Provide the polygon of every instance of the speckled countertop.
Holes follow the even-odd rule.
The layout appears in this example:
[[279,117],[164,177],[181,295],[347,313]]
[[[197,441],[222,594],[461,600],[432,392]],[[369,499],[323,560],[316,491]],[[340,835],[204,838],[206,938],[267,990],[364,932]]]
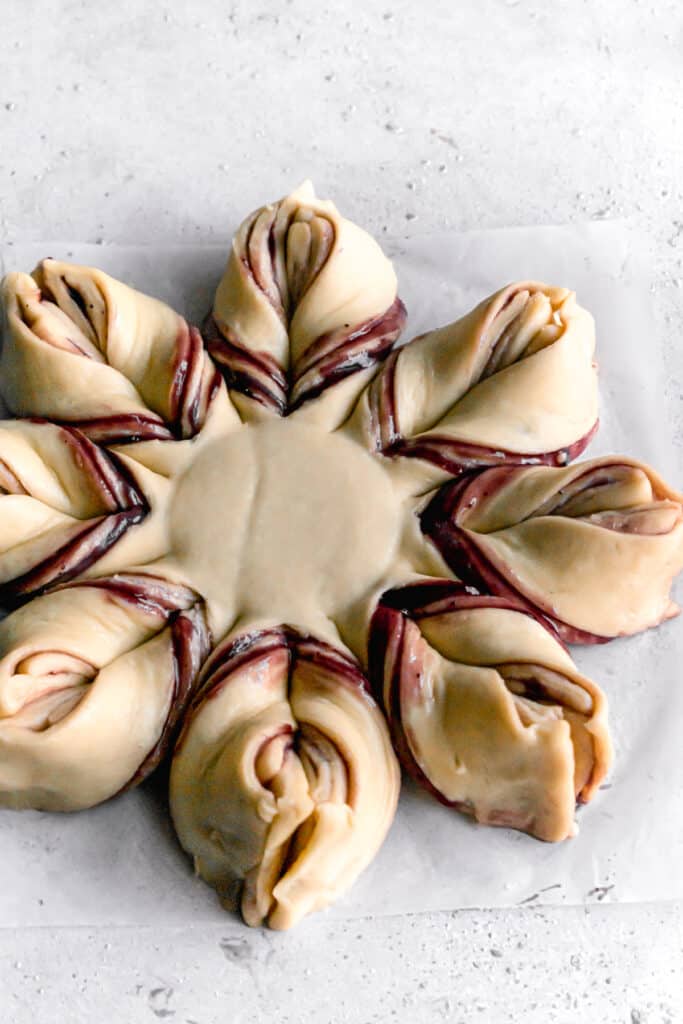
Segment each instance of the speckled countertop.
[[[476,227],[563,222],[585,218],[629,217],[645,229],[659,343],[669,342],[673,387],[680,388],[681,360],[675,343],[683,325],[683,107],[680,78],[683,51],[683,10],[679,3],[630,0],[480,0],[462,3],[398,0],[309,4],[302,0],[200,0],[151,5],[129,0],[106,6],[75,0],[3,0],[0,39],[0,232],[3,241],[45,239],[119,243],[226,241],[244,212],[309,176],[351,216],[380,236]],[[407,1021],[646,1024],[683,1021],[683,908],[679,903],[628,907],[604,903],[585,907],[417,915],[340,924],[319,917],[289,936],[247,931],[236,923],[195,929],[0,929],[0,1019],[8,1024],[169,1020],[174,1024]]]

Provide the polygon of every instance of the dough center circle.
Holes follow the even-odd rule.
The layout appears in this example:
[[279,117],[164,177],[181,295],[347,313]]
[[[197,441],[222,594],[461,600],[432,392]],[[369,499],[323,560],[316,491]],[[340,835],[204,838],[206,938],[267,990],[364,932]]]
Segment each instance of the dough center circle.
[[206,599],[215,616],[225,620],[237,614],[251,618],[279,618],[284,622],[314,624],[321,615],[332,616],[381,580],[396,548],[400,529],[400,504],[382,463],[346,437],[287,419],[247,426],[217,438],[198,451],[197,456],[177,482],[171,506],[171,538],[173,551],[189,581]]

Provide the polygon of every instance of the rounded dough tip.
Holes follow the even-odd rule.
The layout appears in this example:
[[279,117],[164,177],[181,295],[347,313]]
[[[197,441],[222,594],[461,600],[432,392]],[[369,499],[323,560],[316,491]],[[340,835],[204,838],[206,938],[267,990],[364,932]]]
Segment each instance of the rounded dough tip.
[[310,178],[306,178],[289,194],[288,198],[292,198],[307,201],[315,200],[316,196],[314,184]]

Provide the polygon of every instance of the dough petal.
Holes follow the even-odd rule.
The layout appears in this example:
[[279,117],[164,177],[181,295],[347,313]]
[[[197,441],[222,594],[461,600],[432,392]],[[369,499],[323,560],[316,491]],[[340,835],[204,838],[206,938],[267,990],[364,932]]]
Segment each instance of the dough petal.
[[607,456],[560,469],[546,466],[490,468],[479,474],[469,474],[442,488],[422,513],[422,528],[435,543],[444,559],[460,578],[491,593],[511,596],[549,617],[567,642],[596,643],[651,627],[678,612],[669,595],[673,578],[683,567],[683,500],[648,465],[620,456]]
[[593,319],[568,290],[535,282],[521,282],[504,287],[456,322],[421,336],[391,354],[360,400],[348,426],[371,448],[388,456],[426,460],[443,475],[456,475],[471,466],[511,463],[564,465],[581,453],[596,430],[598,416],[596,371],[593,359],[595,341]]
[[379,849],[395,814],[400,776],[384,721],[366,688],[366,682],[354,660],[326,643],[284,627],[247,633],[223,642],[208,662],[173,756],[170,784],[171,811],[181,844],[193,856],[197,872],[216,888],[226,906],[239,905],[248,924],[268,923],[272,928],[288,929],[307,914],[328,905],[346,891]]
[[612,760],[604,695],[594,683],[580,675],[550,626],[510,600],[479,595],[471,589],[450,581],[428,580],[385,593],[374,616],[370,646],[370,678],[390,720],[395,747],[408,773],[442,802],[475,817],[481,823],[515,827],[550,842],[574,835],[574,803],[590,800]]
[[45,258],[31,275],[13,272],[4,278],[0,295],[4,309],[4,344],[0,364],[3,394],[11,410],[20,416],[44,416],[80,427],[94,441],[107,443],[191,437],[201,428],[212,402],[224,388],[219,374],[205,351],[200,332],[165,304],[127,286],[96,269]]
[[66,582],[89,570],[117,544],[129,530],[142,522],[148,513],[147,501],[137,480],[123,461],[94,444],[80,430],[46,423],[19,421],[1,421],[0,429],[0,598],[5,606],[12,606],[57,584]]
[[[356,391],[346,389],[345,402],[349,408],[375,365],[389,353],[405,322],[405,310],[397,295],[396,279],[392,266],[375,241],[365,232],[341,216],[331,202],[317,199],[310,183],[306,183],[290,195],[251,214],[239,228],[211,312],[203,326],[207,345],[225,377],[235,402],[245,419],[257,418],[268,412],[282,415],[300,408],[336,383],[358,374]],[[343,415],[335,409],[337,420]]]
[[210,642],[202,605],[191,590],[151,576],[124,574],[91,582],[73,584],[37,599],[0,622],[0,805],[64,811],[91,807],[140,781],[156,767],[168,747]]

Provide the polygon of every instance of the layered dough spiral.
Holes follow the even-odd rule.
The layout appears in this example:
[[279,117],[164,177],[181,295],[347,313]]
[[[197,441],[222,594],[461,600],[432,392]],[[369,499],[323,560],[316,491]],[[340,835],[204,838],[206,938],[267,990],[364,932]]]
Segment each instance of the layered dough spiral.
[[611,749],[606,720],[606,699],[598,687],[580,674],[549,626],[512,600],[480,595],[461,584],[429,580],[386,593],[373,619],[371,642],[371,675],[387,713],[397,751],[410,774],[443,802],[487,824],[514,827],[551,842],[574,835],[574,807],[590,800],[610,765]]
[[534,282],[518,282],[498,291],[456,322],[422,335],[392,354],[360,400],[354,415],[354,427],[369,447],[388,456],[418,459],[431,463],[446,475],[456,475],[467,467],[505,463],[544,463],[562,465],[572,460],[585,448],[596,429],[598,416],[596,369],[593,360],[595,343],[594,320],[567,289]]
[[31,274],[8,273],[2,285],[6,340],[0,360],[3,392],[12,411],[20,416],[43,416],[81,428],[93,441],[106,442],[193,437],[203,424],[209,407],[222,388],[220,376],[206,353],[199,332],[165,304],[131,288],[96,269],[45,258]]
[[422,525],[458,576],[495,594],[510,595],[547,615],[569,642],[597,642],[649,628],[679,613],[669,594],[673,578],[683,567],[683,500],[651,468],[635,460],[610,455],[564,468],[538,467],[507,467],[490,469],[462,479],[442,489],[422,514]]
[[339,214],[332,202],[318,199],[308,181],[290,195],[251,214],[239,228],[204,331],[210,351],[225,377],[236,405],[245,417],[257,417],[264,411],[279,414],[295,411],[334,385],[351,377],[351,394],[357,394],[368,379],[368,371],[387,355],[405,323],[405,310],[397,294],[397,282],[392,266],[372,237]]
[[266,629],[244,634],[220,646],[209,661],[173,757],[170,787],[171,812],[182,845],[193,855],[196,871],[216,888],[228,906],[240,905],[246,923],[254,925],[267,920],[272,928],[289,928],[309,912],[327,906],[348,888],[380,848],[395,814],[400,776],[386,726],[366,687],[366,681],[353,659],[322,641],[288,629]]
[[209,651],[209,635],[201,603],[190,589],[147,575],[127,574],[71,585],[36,599],[0,622],[0,805],[65,811],[91,807],[144,778],[158,765],[172,740],[200,666]]

